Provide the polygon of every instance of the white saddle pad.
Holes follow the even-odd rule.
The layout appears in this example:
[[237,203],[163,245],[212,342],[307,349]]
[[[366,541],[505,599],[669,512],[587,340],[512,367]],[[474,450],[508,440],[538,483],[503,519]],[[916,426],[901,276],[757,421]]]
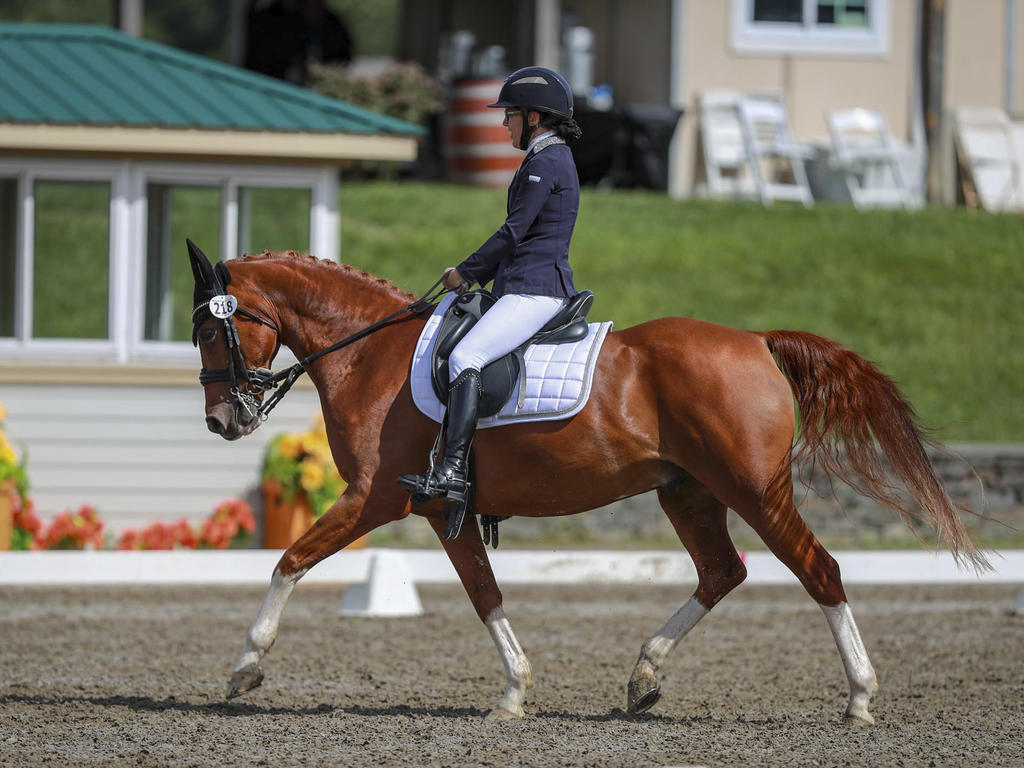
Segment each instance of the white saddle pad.
[[[590,394],[596,360],[603,342],[612,325],[610,322],[590,323],[588,335],[578,342],[550,345],[533,345],[527,349],[525,377],[521,375],[509,400],[498,414],[478,420],[478,429],[520,422],[564,419],[576,414],[585,406]],[[411,366],[411,385],[414,402],[421,412],[438,423],[442,421],[447,406],[438,400],[432,386],[430,364],[434,341],[444,313],[456,296],[450,295],[441,302],[428,320],[417,343]],[[518,408],[519,390],[525,379],[525,394],[523,406]]]

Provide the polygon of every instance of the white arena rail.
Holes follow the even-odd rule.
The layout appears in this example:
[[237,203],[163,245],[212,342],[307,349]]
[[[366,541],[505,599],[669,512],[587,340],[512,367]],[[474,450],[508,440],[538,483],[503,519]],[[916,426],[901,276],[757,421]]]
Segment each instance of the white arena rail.
[[[101,585],[128,584],[230,585],[239,584],[266,585],[282,551],[276,550],[179,550],[144,552],[96,551],[0,552],[0,585]],[[690,558],[682,551],[572,551],[499,550],[488,553],[499,584],[572,584],[597,583],[670,585],[696,583],[696,573]],[[841,551],[832,553],[840,565],[845,584],[905,584],[954,583],[965,584],[1024,583],[1024,549],[989,553],[995,570],[978,575],[970,568],[959,568],[948,551]],[[367,581],[372,558],[383,552],[403,558],[413,581],[419,584],[459,583],[457,576],[442,550],[374,548],[341,552],[319,564],[303,578],[303,583],[342,584]],[[744,554],[749,584],[796,584],[796,579],[771,553],[758,551]]]

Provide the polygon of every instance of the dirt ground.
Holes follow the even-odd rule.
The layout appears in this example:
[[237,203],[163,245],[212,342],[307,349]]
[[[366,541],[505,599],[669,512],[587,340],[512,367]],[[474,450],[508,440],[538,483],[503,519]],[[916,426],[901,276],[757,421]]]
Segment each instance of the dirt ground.
[[635,717],[625,714],[625,685],[641,644],[684,600],[690,588],[595,586],[506,588],[505,609],[534,666],[535,680],[522,722],[491,723],[482,718],[500,695],[504,679],[496,651],[460,588],[420,587],[427,615],[410,619],[342,619],[335,613],[343,588],[300,584],[287,609],[276,646],[263,665],[267,675],[263,687],[228,703],[222,698],[226,679],[264,592],[256,588],[6,588],[0,600],[0,765],[285,766],[714,766],[1024,766],[1024,617],[1010,615],[1018,586],[850,588],[851,603],[879,678],[874,729],[845,726],[840,719],[849,693],[839,658],[820,610],[797,588],[741,587],[712,612],[677,649],[662,671],[663,699],[648,715]]

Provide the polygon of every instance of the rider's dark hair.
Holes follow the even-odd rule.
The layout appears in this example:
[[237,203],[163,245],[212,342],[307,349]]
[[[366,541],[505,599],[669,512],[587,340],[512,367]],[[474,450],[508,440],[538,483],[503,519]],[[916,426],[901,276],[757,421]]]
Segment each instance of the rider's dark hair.
[[575,120],[550,113],[541,113],[541,118],[539,127],[546,130],[553,130],[558,136],[564,140],[574,140],[579,139],[582,135],[581,129]]

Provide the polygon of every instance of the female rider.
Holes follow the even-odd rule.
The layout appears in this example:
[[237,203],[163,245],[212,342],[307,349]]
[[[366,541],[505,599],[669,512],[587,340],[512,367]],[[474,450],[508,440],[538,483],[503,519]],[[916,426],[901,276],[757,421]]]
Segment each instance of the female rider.
[[532,66],[516,71],[505,80],[496,102],[487,107],[504,109],[504,123],[509,131],[512,145],[527,152],[508,189],[507,220],[479,249],[456,267],[445,270],[444,287],[462,294],[474,283],[485,284],[493,279],[492,293],[498,299],[449,355],[450,382],[447,426],[443,461],[425,475],[403,475],[398,482],[408,489],[432,497],[441,496],[465,502],[467,491],[467,459],[476,424],[481,385],[481,368],[520,346],[546,324],[576,293],[568,260],[569,245],[579,206],[579,180],[573,157],[564,139],[580,137],[581,131],[573,118],[573,93],[563,77],[548,68]]

